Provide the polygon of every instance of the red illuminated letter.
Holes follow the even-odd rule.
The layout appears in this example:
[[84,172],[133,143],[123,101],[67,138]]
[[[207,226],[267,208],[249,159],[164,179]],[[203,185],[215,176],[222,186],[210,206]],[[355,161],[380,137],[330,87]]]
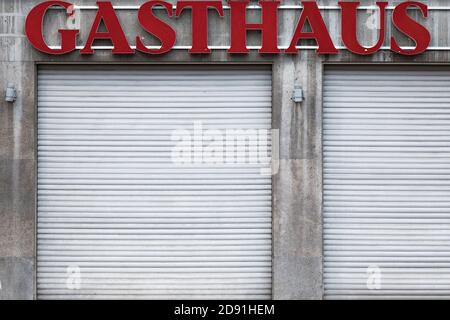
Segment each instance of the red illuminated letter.
[[401,48],[396,41],[394,37],[391,37],[391,50],[397,53],[405,55],[416,55],[426,51],[431,41],[431,36],[429,31],[423,26],[409,16],[407,12],[409,7],[418,7],[420,10],[424,18],[428,18],[428,8],[426,5],[419,2],[411,1],[407,1],[397,6],[394,10],[392,15],[393,22],[396,28],[413,40],[416,44],[415,49],[407,50]]
[[377,2],[380,12],[380,26],[379,39],[376,45],[370,48],[367,48],[360,45],[357,38],[357,9],[360,3],[361,2],[338,2],[342,10],[342,27],[341,29],[343,42],[349,51],[361,55],[369,55],[374,53],[378,51],[382,46],[384,42],[385,36],[385,9],[389,3],[386,2]]
[[185,8],[191,8],[192,32],[192,48],[188,51],[191,53],[210,53],[211,51],[208,47],[208,8],[214,8],[218,12],[221,17],[224,15],[223,10],[222,1],[178,1],[176,11],[176,16],[179,16]]
[[150,1],[141,6],[138,13],[138,18],[141,25],[145,30],[153,35],[158,38],[161,42],[161,48],[156,50],[152,49],[148,49],[143,43],[141,37],[136,37],[136,49],[142,52],[152,54],[161,54],[170,51],[174,45],[176,41],[176,34],[172,27],[167,24],[153,15],[152,8],[155,6],[160,5],[164,7],[169,17],[173,16],[172,4],[162,1]]
[[249,51],[246,46],[246,38],[247,30],[261,30],[262,38],[262,48],[258,51],[261,53],[279,53],[280,51],[277,45],[277,35],[278,25],[277,12],[280,1],[260,1],[262,21],[262,24],[246,23],[246,8],[250,0],[242,0],[240,1],[230,1],[231,31],[231,46],[228,52],[233,53],[248,53]]
[[[97,2],[98,10],[85,46],[80,52],[83,54],[93,54],[92,44],[97,39],[106,39],[111,40],[113,47],[112,52],[116,54],[132,54],[135,52],[130,47],[111,2]],[[103,22],[107,30],[106,32],[99,32],[98,30],[102,22]]]
[[[302,1],[303,9],[291,43],[289,47],[286,51],[286,53],[297,53],[296,45],[300,39],[315,39],[318,45],[317,53],[324,54],[335,54],[339,52],[334,45],[321,15],[320,11],[316,2],[306,1]],[[302,30],[307,20],[312,30],[311,32],[303,32]]]
[[38,5],[31,10],[26,19],[25,26],[25,31],[28,39],[33,46],[38,50],[47,54],[58,55],[65,54],[74,51],[76,48],[76,37],[80,30],[59,30],[61,37],[61,49],[51,49],[46,43],[43,36],[43,20],[47,10],[52,6],[61,6],[67,10],[73,5],[69,3],[60,1],[47,1]]

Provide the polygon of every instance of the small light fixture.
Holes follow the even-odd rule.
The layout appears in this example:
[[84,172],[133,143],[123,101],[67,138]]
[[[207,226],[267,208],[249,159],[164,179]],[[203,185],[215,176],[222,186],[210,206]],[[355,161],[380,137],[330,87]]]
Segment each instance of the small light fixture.
[[300,103],[304,101],[304,96],[302,87],[299,86],[295,86],[294,89],[293,93],[292,100],[293,101],[297,103]]
[[15,102],[17,98],[17,93],[15,88],[13,84],[8,84],[6,91],[5,97],[5,101],[11,103]]

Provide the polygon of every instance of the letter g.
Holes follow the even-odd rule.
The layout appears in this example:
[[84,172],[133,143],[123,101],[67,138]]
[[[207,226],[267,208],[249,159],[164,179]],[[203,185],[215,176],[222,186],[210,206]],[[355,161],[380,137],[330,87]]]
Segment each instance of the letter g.
[[62,55],[74,51],[76,48],[76,37],[80,30],[66,30],[60,29],[59,32],[61,36],[61,49],[52,49],[45,42],[43,34],[43,21],[47,10],[53,6],[61,6],[67,10],[72,7],[72,4],[61,1],[47,1],[38,5],[31,10],[26,19],[25,26],[25,31],[28,39],[33,46],[38,50],[45,53],[53,55]]

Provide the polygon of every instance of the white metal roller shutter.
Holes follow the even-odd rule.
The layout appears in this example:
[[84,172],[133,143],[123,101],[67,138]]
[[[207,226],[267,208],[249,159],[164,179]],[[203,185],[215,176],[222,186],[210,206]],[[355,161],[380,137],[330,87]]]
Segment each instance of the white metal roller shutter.
[[[39,68],[38,80],[38,241],[37,287],[39,299],[115,298],[196,299],[266,299],[271,298],[272,225],[271,218],[271,176],[262,174],[262,169],[268,169],[270,164],[207,164],[186,166],[173,163],[171,155],[175,145],[172,135],[175,129],[193,130],[194,122],[201,121],[202,129],[271,129],[271,72],[269,68],[252,67],[170,66],[163,67],[135,66],[98,67],[59,66]],[[270,139],[266,139],[264,145],[270,158]]]
[[326,298],[450,298],[450,71],[442,68],[408,67],[348,67],[326,68],[324,83],[324,136],[324,276]]

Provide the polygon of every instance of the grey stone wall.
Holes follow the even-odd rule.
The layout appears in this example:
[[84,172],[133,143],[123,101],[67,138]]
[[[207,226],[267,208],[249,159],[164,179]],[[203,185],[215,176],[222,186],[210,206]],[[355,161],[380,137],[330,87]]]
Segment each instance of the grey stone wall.
[[[31,55],[29,47],[23,46],[24,42],[22,22],[25,12],[23,6],[17,1],[0,1],[0,89],[1,93],[0,106],[0,280],[1,284],[0,299],[34,299],[35,276],[35,191],[35,150],[34,63],[27,57]],[[7,83],[13,83],[18,91],[18,100],[14,105],[4,102],[4,93]]]
[[[450,63],[449,51],[431,51],[417,57],[403,57],[384,51],[369,57],[359,57],[344,51],[331,57],[317,56],[313,50],[306,50],[296,55],[259,55],[256,51],[246,55],[230,55],[220,49],[209,55],[190,55],[184,50],[176,50],[158,57],[137,54],[132,56],[112,56],[109,51],[98,51],[94,56],[81,56],[78,52],[60,57],[43,55],[31,48],[24,35],[24,18],[31,8],[41,0],[0,0],[0,92],[4,91],[8,83],[13,83],[18,90],[18,100],[13,104],[6,103],[2,95],[0,104],[0,299],[35,299],[36,177],[36,72],[38,63],[242,63],[246,64],[261,63],[271,64],[273,68],[273,127],[280,130],[280,171],[273,179],[273,235],[274,239],[273,282],[273,298],[278,299],[321,299],[323,295],[322,278],[322,149],[321,141],[322,109],[321,97],[323,68],[329,63]],[[436,11],[430,13],[428,24],[433,34],[433,46],[450,46],[448,23],[449,11]],[[228,19],[218,19],[215,14],[210,23],[210,43],[214,45],[226,45],[228,41]],[[280,44],[287,45],[294,28],[299,11],[284,10],[280,14]],[[179,45],[190,43],[190,13],[184,13],[182,18],[170,22],[178,27]],[[138,29],[134,10],[120,11],[120,17],[131,43]],[[49,42],[54,42],[56,29],[64,26],[64,15],[56,13],[46,20]],[[324,16],[335,41],[339,45],[339,11],[326,11]],[[290,100],[294,85],[303,86],[306,98],[302,104],[295,104]],[[95,11],[83,12],[81,39],[85,39]],[[376,39],[376,31],[361,28],[361,39],[363,43],[369,44]],[[429,5],[450,5],[447,0],[428,0]],[[249,44],[259,44],[259,36],[253,32],[249,37]],[[138,4],[146,1],[118,0],[114,4]],[[72,0],[77,5],[95,4],[92,0]],[[318,3],[330,5],[338,1],[323,0]],[[298,4],[298,1],[286,0],[282,4]],[[251,18],[258,19],[258,12],[251,12]],[[371,4],[375,1],[362,1],[366,4]]]

